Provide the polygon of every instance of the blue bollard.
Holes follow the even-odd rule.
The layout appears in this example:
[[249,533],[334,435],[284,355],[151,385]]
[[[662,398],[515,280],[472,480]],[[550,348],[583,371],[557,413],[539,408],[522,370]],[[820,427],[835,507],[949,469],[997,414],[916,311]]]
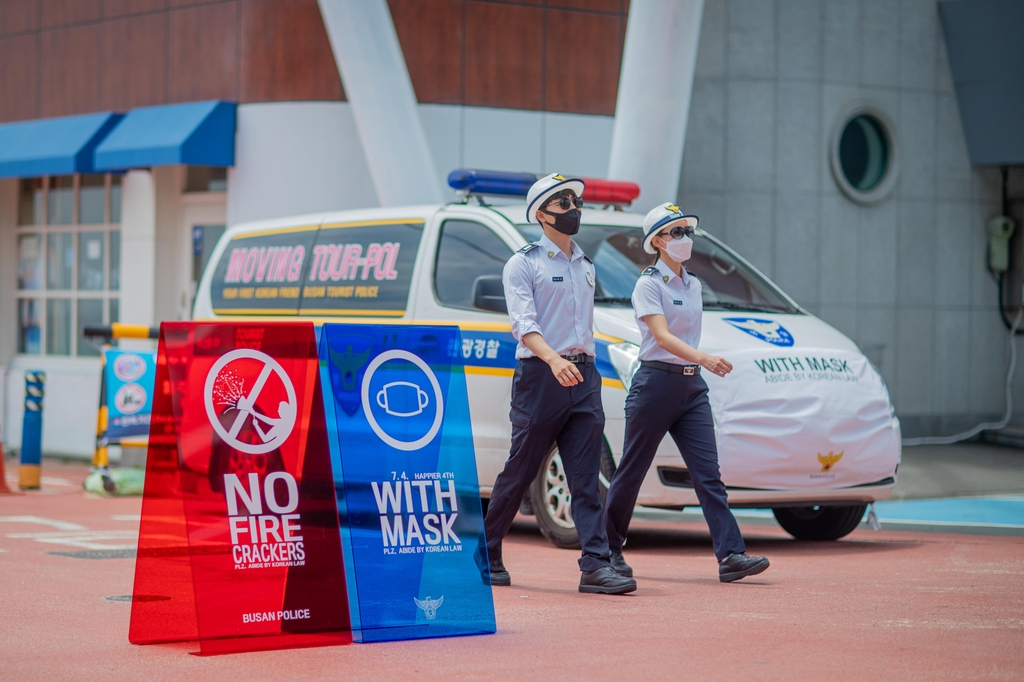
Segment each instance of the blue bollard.
[[19,486],[22,490],[39,489],[41,481],[41,455],[42,417],[45,377],[45,371],[25,371],[25,404],[22,433],[22,443],[20,455]]

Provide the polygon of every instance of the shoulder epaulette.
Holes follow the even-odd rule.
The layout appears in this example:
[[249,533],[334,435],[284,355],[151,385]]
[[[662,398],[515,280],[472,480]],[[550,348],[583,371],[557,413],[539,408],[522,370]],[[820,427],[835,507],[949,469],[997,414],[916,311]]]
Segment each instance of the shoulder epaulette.
[[585,254],[583,254],[583,258],[588,262],[592,264],[593,264],[593,261]]
[[517,253],[524,254],[531,252],[535,249],[539,248],[540,245],[536,243],[529,243],[518,250]]
[[653,266],[649,266],[644,270],[642,271],[641,276],[645,275],[650,276],[657,274],[659,271],[657,267]]

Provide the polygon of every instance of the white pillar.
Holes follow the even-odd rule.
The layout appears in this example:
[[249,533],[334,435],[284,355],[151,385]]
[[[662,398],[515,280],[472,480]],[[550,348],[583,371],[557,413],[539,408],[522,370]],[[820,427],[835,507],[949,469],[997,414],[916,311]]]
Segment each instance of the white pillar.
[[616,107],[608,179],[635,181],[641,186],[641,194],[633,207],[644,212],[661,203],[677,199],[685,138],[693,83],[704,0],[631,0]]
[[320,9],[375,186],[380,204],[384,206],[445,202],[442,189],[417,109],[417,103],[386,0],[319,0]]
[[157,322],[155,311],[156,275],[156,190],[152,173],[148,170],[130,170],[124,176],[122,185],[121,258],[121,292],[120,315],[122,323],[152,325]]

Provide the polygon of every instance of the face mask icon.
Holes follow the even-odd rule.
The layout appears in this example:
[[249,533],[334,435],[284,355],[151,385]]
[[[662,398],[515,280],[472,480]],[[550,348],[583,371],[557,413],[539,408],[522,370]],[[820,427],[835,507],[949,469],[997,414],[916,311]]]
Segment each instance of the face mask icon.
[[[376,395],[376,403],[390,415],[407,418],[420,414],[429,403],[429,396],[424,390],[414,383],[403,381],[394,381],[384,385]],[[410,389],[415,392],[415,400],[411,401],[416,405],[415,409],[404,411],[399,411],[392,408],[403,404],[400,394],[404,389]]]

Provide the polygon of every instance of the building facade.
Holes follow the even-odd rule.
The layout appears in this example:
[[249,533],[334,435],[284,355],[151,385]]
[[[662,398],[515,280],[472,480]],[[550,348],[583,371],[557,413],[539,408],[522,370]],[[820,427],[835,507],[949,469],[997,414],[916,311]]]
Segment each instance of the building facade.
[[[1000,414],[1007,343],[986,261],[985,223],[1001,211],[999,170],[970,166],[935,0],[704,0],[678,195],[672,198],[783,287],[797,302],[850,336],[882,371],[908,435],[942,434]],[[19,445],[24,369],[48,371],[44,444],[48,453],[90,455],[100,370],[95,348],[80,335],[82,325],[115,321],[148,324],[189,317],[196,284],[210,250],[227,224],[380,203],[319,6],[314,0],[8,0],[0,4],[0,124],[216,100],[237,104],[232,161],[219,167],[165,162],[107,172],[56,173],[0,179],[0,366],[4,367],[0,417],[7,447]],[[457,166],[607,177],[629,8],[628,0],[389,0],[388,5],[439,180]],[[1019,196],[1017,173],[1010,173],[1011,197]]]

